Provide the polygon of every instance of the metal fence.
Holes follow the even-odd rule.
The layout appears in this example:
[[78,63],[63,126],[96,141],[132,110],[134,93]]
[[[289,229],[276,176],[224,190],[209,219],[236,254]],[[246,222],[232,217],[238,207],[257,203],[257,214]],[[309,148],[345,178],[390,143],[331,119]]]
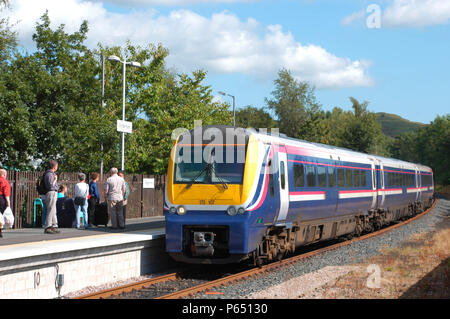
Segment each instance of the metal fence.
[[[163,216],[163,210],[164,194],[166,179],[166,175],[161,175],[126,174],[125,179],[129,184],[131,192],[128,198],[127,211],[127,218],[140,218],[154,216]],[[41,210],[39,205],[34,210],[34,202],[36,198],[40,198],[36,189],[36,182],[38,178],[42,176],[43,172],[30,172],[8,171],[7,178],[11,185],[11,207],[15,216],[15,223],[14,228],[20,228],[33,227],[35,219],[40,223]],[[57,172],[59,185],[65,184],[68,190],[65,197],[74,197],[75,191],[75,186],[78,182],[76,173]],[[104,202],[103,185],[109,175],[103,175],[97,183],[101,199]],[[144,188],[144,179],[153,179],[154,183],[148,188]],[[89,174],[87,174],[87,182],[89,182]]]

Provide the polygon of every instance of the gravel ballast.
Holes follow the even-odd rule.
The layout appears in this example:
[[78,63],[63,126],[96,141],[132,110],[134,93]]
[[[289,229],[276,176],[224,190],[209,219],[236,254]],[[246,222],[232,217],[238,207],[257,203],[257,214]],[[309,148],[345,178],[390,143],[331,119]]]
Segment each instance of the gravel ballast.
[[351,243],[338,249],[326,252],[317,256],[312,257],[305,260],[279,269],[257,277],[249,279],[224,287],[213,289],[222,294],[214,295],[197,294],[194,298],[205,299],[215,299],[219,298],[234,299],[244,299],[256,293],[268,288],[297,277],[317,271],[325,267],[332,266],[341,266],[364,262],[369,258],[380,254],[382,249],[398,247],[403,242],[415,234],[435,231],[442,223],[443,219],[450,217],[450,200],[440,198],[435,208],[430,212],[421,218],[399,228],[394,229],[376,237]]

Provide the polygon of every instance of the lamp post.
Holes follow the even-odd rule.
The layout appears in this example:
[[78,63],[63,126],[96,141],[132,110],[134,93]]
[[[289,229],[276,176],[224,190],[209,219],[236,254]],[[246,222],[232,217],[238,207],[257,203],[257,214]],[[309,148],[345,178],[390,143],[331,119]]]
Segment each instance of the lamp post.
[[229,94],[221,91],[218,91],[218,93],[224,96],[228,96],[232,97],[233,101],[233,126],[236,126],[235,121],[235,96]]
[[[122,105],[122,120],[125,121],[125,101],[126,81],[126,66],[127,64],[135,67],[141,67],[141,65],[139,62],[135,62],[133,61],[127,62],[125,58],[123,62],[118,56],[112,55],[108,57],[108,61],[118,62],[122,63],[123,67],[123,85],[122,100],[123,98]],[[124,150],[125,138],[125,134],[126,133],[122,132],[122,153],[121,158],[122,156],[121,168],[123,172],[124,170]]]

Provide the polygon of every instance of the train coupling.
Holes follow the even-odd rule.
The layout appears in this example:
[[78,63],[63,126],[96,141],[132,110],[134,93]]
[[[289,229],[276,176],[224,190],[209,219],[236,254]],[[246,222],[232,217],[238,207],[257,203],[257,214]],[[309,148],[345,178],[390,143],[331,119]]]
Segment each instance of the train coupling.
[[191,247],[191,251],[193,255],[193,256],[204,257],[213,256],[214,254],[214,243],[215,233],[211,232],[208,232],[198,231],[193,233],[193,244]]

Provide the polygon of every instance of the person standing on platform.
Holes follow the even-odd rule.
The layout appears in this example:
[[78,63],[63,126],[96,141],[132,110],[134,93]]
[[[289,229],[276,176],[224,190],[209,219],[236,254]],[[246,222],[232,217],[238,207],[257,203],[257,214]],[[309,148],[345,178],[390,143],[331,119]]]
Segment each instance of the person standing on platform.
[[125,181],[124,174],[122,170],[121,169],[118,173],[118,175],[124,179],[125,183],[125,190],[123,204],[123,213],[124,227],[126,223],[126,214],[127,202],[130,192],[130,188],[128,182]]
[[99,174],[95,172],[93,173],[92,174],[92,180],[89,185],[89,193],[90,197],[88,201],[89,202],[88,209],[89,214],[88,212],[89,227],[93,227],[95,226],[91,223],[95,220],[95,210],[100,201],[100,197],[98,189],[97,182],[99,178]]
[[58,194],[57,198],[59,199],[60,198],[65,198],[65,194],[66,194],[68,190],[67,191],[67,186],[65,184],[61,184],[63,185],[60,185],[58,190]]
[[117,174],[118,172],[117,168],[111,168],[110,173],[111,176],[109,177],[104,185],[104,192],[105,198],[108,202],[108,210],[110,214],[112,227],[114,230],[118,228],[123,229],[125,228],[123,217],[123,196],[125,192],[125,183],[124,179]]
[[[0,169],[0,213],[3,214],[7,207],[10,207],[10,202],[11,186],[7,179],[6,180],[7,173],[5,169]],[[0,238],[3,237],[2,233],[2,229],[0,227]]]
[[[75,199],[74,201],[76,213],[76,226],[79,230],[82,227],[86,229],[88,226],[88,200],[87,198],[89,194],[89,185],[85,181],[87,176],[83,173],[79,173],[78,176],[79,183],[76,184],[75,189]],[[83,224],[82,226],[80,220],[83,216]]]
[[47,214],[44,229],[45,227],[44,233],[52,234],[59,233],[57,218],[57,212],[56,207],[58,187],[57,178],[56,172],[58,168],[58,162],[55,160],[51,160],[48,164],[48,168],[44,175],[44,186],[46,190],[45,199],[45,205],[47,209]]

